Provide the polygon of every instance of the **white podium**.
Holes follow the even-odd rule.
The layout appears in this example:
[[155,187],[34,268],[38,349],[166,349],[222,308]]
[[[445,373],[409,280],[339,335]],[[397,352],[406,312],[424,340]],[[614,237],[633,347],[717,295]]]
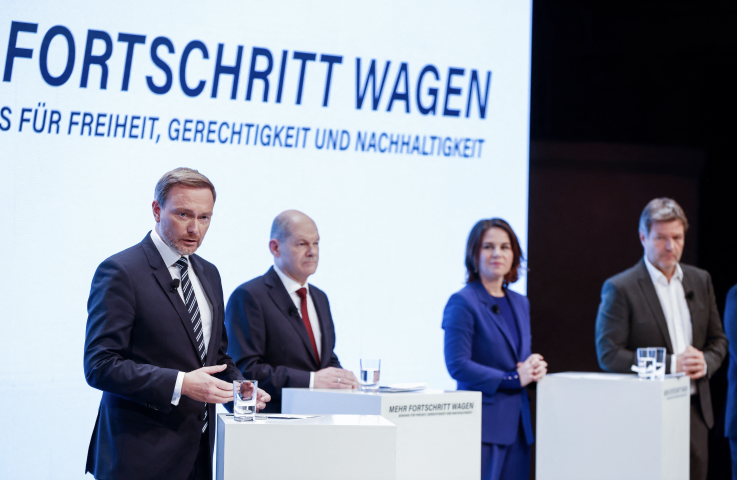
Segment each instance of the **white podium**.
[[689,480],[690,382],[687,377],[672,377],[662,381],[640,380],[636,375],[568,372],[548,375],[537,386],[536,480],[623,480],[648,479]]
[[294,414],[357,414],[380,415],[397,425],[397,449],[396,472],[398,480],[476,480],[480,479],[481,431],[481,392],[429,390],[406,393],[364,393],[350,390],[282,389],[282,412]]
[[294,420],[272,420],[249,422],[235,422],[231,415],[218,414],[216,473],[217,480],[290,480],[299,479],[322,480],[396,480],[396,426],[380,416],[348,415],[326,415],[315,418]]

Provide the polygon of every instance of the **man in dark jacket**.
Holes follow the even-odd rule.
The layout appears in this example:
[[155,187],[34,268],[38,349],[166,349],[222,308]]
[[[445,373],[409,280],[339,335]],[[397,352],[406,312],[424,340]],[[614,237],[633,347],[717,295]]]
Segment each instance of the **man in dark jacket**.
[[602,369],[609,372],[630,373],[630,367],[636,364],[636,349],[643,347],[666,347],[666,373],[683,372],[691,378],[690,465],[690,480],[706,480],[708,457],[708,431],[714,424],[709,379],[721,365],[727,352],[727,342],[718,312],[710,275],[706,271],[679,263],[683,249],[688,222],[680,206],[673,199],[657,198],[648,203],[641,216],[639,230],[640,239],[644,249],[644,257],[633,267],[609,279],[604,283],[596,324],[596,344],[599,363]]
[[274,266],[263,275],[241,285],[231,294],[226,311],[226,326],[230,335],[228,353],[246,378],[259,381],[259,385],[274,398],[265,412],[281,412],[281,389],[286,388],[358,388],[358,382],[353,373],[343,369],[335,353],[335,332],[328,299],[324,292],[306,281],[316,271],[319,258],[319,235],[315,223],[306,215],[295,210],[288,210],[277,216],[273,223],[269,247],[274,259]]

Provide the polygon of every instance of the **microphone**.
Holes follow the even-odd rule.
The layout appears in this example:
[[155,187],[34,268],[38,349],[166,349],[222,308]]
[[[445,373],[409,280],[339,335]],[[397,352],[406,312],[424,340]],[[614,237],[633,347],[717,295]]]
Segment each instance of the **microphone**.
[[298,310],[297,310],[296,306],[293,305],[289,308],[288,312],[290,316],[298,316],[299,314]]
[[178,279],[173,279],[170,284],[170,292],[174,293],[175,292],[176,292],[180,284],[180,280]]
[[500,313],[500,309],[498,305],[496,305],[496,304],[492,306],[492,312],[496,314],[498,314]]
[[694,296],[694,292],[692,291],[690,291],[685,294],[685,298],[688,300],[693,300]]

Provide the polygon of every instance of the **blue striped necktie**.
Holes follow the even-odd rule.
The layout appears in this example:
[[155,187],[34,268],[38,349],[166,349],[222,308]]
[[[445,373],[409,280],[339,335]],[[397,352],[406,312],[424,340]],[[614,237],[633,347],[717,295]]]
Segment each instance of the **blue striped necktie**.
[[[199,357],[201,365],[205,366],[206,353],[205,341],[202,326],[202,320],[200,310],[189,274],[188,263],[188,259],[182,255],[175,263],[179,269],[185,306],[190,316],[191,325],[197,345],[197,353]],[[207,408],[205,408],[205,413],[203,418],[205,421],[202,431],[204,433],[208,426],[207,413]],[[204,406],[207,407],[207,402]]]

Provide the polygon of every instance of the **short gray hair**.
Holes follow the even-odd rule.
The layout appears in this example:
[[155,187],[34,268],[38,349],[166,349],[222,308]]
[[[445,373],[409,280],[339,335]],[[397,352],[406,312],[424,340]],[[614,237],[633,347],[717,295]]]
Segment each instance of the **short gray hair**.
[[653,222],[667,222],[675,220],[680,220],[684,228],[684,232],[688,230],[689,225],[685,215],[679,204],[674,200],[665,197],[653,199],[649,202],[644,209],[641,215],[639,225],[639,230],[649,235]]
[[290,220],[288,216],[280,214],[274,220],[272,224],[270,235],[270,239],[275,239],[281,242],[285,241],[291,235],[290,224]]
[[216,198],[216,193],[215,188],[211,181],[205,176],[194,169],[183,167],[179,167],[164,174],[157,183],[155,189],[155,200],[163,207],[170,191],[175,187],[181,185],[193,188],[209,188],[213,196],[213,202]]

